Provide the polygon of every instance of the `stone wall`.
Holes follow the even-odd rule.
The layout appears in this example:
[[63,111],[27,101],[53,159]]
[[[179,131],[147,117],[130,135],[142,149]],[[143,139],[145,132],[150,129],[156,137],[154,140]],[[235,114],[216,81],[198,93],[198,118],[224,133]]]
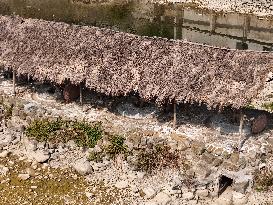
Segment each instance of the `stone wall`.
[[[236,200],[241,202],[236,204],[244,204],[247,199],[247,193],[252,192],[253,182],[253,173],[265,166],[269,166],[266,162],[272,159],[273,148],[272,137],[270,136],[255,142],[260,144],[260,149],[249,153],[234,151],[229,152],[221,148],[214,147],[212,144],[200,141],[190,139],[183,135],[174,133],[168,136],[163,135],[159,132],[140,130],[133,132],[129,132],[125,134],[126,139],[125,143],[132,154],[127,160],[123,159],[119,162],[124,172],[126,176],[124,180],[120,180],[118,176],[110,176],[115,166],[116,162],[106,157],[100,162],[89,162],[86,157],[92,152],[100,152],[105,144],[110,143],[105,139],[101,140],[95,148],[88,149],[80,154],[81,158],[77,162],[77,152],[83,148],[76,148],[73,142],[66,144],[53,145],[49,143],[40,143],[34,140],[26,139],[23,133],[26,126],[35,119],[44,118],[56,119],[57,116],[52,116],[52,107],[43,107],[23,99],[11,97],[2,93],[0,96],[2,110],[1,119],[3,120],[1,132],[0,150],[8,150],[13,149],[13,152],[20,152],[20,148],[11,148],[17,144],[21,144],[27,149],[25,153],[27,157],[40,163],[48,163],[52,166],[71,166],[84,175],[94,174],[93,171],[111,181],[111,183],[120,188],[126,185],[138,196],[144,193],[146,201],[153,201],[165,199],[168,201],[205,201],[212,198],[216,199],[216,203],[221,204],[225,200]],[[168,167],[163,172],[170,170],[171,176],[165,173],[166,179],[158,181],[158,184],[150,181],[153,179],[148,177],[140,181],[137,175],[146,174],[140,171],[135,169],[134,164],[136,160],[136,154],[139,149],[149,149],[156,145],[163,145],[169,147],[171,153],[177,152],[182,156],[188,166],[173,170]],[[232,186],[228,188],[232,194],[227,196],[223,193],[220,198],[217,198],[219,190],[221,176],[227,177],[233,180]],[[136,190],[136,186],[145,188]],[[66,116],[59,116],[65,119]],[[69,150],[73,152],[67,154]],[[148,188],[145,186],[149,184]]]

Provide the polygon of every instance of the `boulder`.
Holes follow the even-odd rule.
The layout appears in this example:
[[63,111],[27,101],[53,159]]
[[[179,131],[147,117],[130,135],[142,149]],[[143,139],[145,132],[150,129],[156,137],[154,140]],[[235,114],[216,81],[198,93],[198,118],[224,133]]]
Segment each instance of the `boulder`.
[[200,197],[201,198],[203,198],[208,197],[209,193],[210,192],[206,189],[202,189],[204,190],[198,190],[196,191],[196,195]]
[[32,152],[31,156],[37,161],[37,162],[42,163],[46,162],[50,157],[50,154],[48,152],[40,150],[39,150],[35,152]]
[[79,86],[74,85],[70,84],[66,84],[68,85],[65,85],[63,92],[63,96],[66,103],[68,103],[72,102],[72,101],[77,99],[80,95],[80,91]]
[[81,159],[77,160],[73,166],[73,167],[79,174],[83,175],[87,175],[92,173],[93,171],[93,169],[91,165],[90,166],[90,162],[85,159]]
[[19,174],[18,177],[19,179],[24,181],[30,178],[30,175],[28,174]]
[[120,189],[124,189],[128,187],[128,181],[124,180],[120,181],[118,181],[115,185],[116,188]]
[[11,153],[9,151],[5,150],[4,151],[0,153],[0,158],[4,158],[9,157],[7,156]]
[[252,121],[252,125],[251,130],[253,134],[257,134],[261,132],[267,127],[268,123],[268,119],[266,114],[261,114]]
[[233,192],[233,205],[244,205],[248,203],[248,197],[245,195],[241,193],[235,192]]
[[8,171],[9,173],[9,168],[2,165],[0,165],[0,176],[3,175],[7,175]]
[[194,199],[195,196],[193,192],[186,192],[182,194],[182,198],[186,200],[190,200]]
[[145,195],[146,200],[147,199],[150,199],[154,197],[156,195],[156,191],[152,188],[151,187],[147,187],[142,190]]
[[159,192],[155,197],[153,200],[155,202],[156,202],[161,205],[166,205],[170,203],[171,201],[171,197],[167,194],[163,192]]

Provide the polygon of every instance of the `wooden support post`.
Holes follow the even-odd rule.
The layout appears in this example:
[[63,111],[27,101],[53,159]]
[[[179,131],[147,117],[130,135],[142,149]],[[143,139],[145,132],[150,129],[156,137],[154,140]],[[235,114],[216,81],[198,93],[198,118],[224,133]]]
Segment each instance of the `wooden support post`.
[[216,28],[216,15],[213,13],[211,13],[210,20],[210,32],[213,33],[215,32]]
[[249,31],[250,24],[250,20],[249,16],[245,15],[244,17],[243,32],[243,41],[245,42],[247,39],[247,35]]
[[174,101],[174,111],[173,115],[174,113],[173,118],[173,129],[175,129],[177,125],[177,105]]
[[163,26],[165,19],[165,17],[164,16],[160,16],[160,34],[162,38],[164,35],[164,28],[163,30],[164,26],[164,24]]
[[13,71],[13,95],[16,95],[15,85],[16,81],[16,74],[14,68]]
[[81,107],[83,104],[83,98],[82,87],[82,83],[80,83],[80,101]]
[[181,39],[185,38],[184,37],[183,32],[184,28],[183,30],[184,22],[184,7],[183,10],[181,12],[181,17],[180,21],[181,27]]
[[173,37],[175,41],[177,38],[177,17],[174,17],[174,36]]
[[239,134],[240,134],[239,139],[239,147],[238,145],[239,152],[243,144],[243,133],[244,119],[244,115],[241,109],[240,111],[240,119]]

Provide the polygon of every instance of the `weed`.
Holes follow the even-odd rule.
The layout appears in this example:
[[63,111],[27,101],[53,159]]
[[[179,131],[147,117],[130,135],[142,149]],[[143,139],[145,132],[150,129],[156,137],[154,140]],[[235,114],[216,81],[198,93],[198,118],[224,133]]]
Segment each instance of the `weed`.
[[39,141],[50,141],[54,143],[63,142],[67,142],[70,140],[74,140],[78,146],[89,147],[91,148],[95,146],[98,140],[102,138],[103,130],[102,132],[101,123],[94,123],[92,124],[87,122],[69,121],[63,120],[59,118],[59,119],[51,121],[47,119],[36,120],[29,125],[26,129],[25,133],[27,137],[36,139]]
[[13,107],[14,107],[12,103],[11,105],[4,103],[2,100],[0,103],[3,109],[3,118],[6,119],[6,120],[11,118],[12,117]]
[[141,149],[137,156],[137,167],[139,170],[146,171],[150,173],[151,173],[156,170],[160,170],[166,167],[173,167],[178,168],[179,166],[179,158],[180,158],[177,152],[170,152],[170,148],[167,146],[159,145],[155,145],[157,146],[153,146],[153,148],[149,149]]
[[103,159],[104,153],[102,152],[95,152],[93,151],[89,153],[88,159],[89,161],[93,161],[99,163],[97,162],[102,162],[103,161],[102,157]]
[[267,191],[271,188],[273,188],[273,172],[272,170],[266,169],[267,170],[262,170],[255,173],[254,180],[254,186],[257,191]]
[[118,154],[122,154],[126,157],[128,153],[128,149],[126,145],[124,144],[125,140],[126,139],[122,136],[118,135],[115,135],[110,137],[110,144],[106,149],[106,154],[110,155],[111,158],[115,158]]
[[77,135],[81,137],[79,137],[77,138],[76,143],[80,146],[86,146],[91,148],[95,147],[96,144],[98,140],[102,138],[102,132],[101,123],[96,123],[91,126],[88,123],[84,122],[75,122],[72,127],[77,131]]

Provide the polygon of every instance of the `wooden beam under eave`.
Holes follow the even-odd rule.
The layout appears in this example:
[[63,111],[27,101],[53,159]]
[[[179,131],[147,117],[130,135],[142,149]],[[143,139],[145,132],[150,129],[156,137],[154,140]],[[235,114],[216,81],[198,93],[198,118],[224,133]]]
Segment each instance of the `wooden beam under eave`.
[[16,87],[15,89],[16,85],[15,87],[16,81],[16,72],[13,68],[13,95],[16,95]]

